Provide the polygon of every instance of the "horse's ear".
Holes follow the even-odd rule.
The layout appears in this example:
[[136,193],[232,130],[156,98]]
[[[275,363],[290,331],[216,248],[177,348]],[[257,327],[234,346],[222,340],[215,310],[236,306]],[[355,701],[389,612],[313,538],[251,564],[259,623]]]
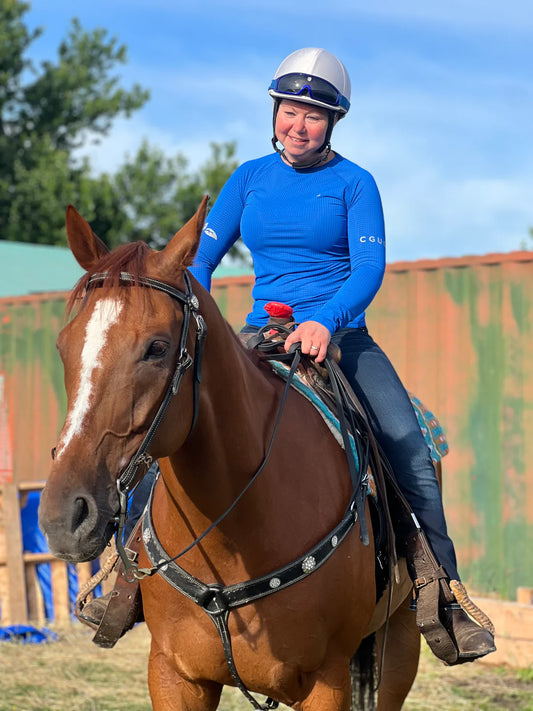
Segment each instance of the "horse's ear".
[[196,213],[174,236],[169,242],[159,256],[164,260],[164,267],[168,269],[177,268],[182,269],[191,266],[200,242],[200,238],[205,222],[207,207],[209,196],[205,195]]
[[70,248],[74,256],[82,268],[87,271],[93,267],[109,250],[105,244],[94,234],[90,226],[87,222],[77,211],[72,205],[68,205],[66,213],[66,230]]

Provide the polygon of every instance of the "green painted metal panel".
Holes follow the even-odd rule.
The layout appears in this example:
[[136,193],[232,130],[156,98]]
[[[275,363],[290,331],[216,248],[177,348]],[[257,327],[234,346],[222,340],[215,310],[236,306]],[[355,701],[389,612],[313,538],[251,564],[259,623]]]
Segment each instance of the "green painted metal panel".
[[[72,288],[75,283],[83,274],[83,270],[77,263],[69,248],[65,247],[26,243],[19,243],[0,239],[0,297],[10,297],[49,292],[65,291]],[[218,266],[214,276],[218,278],[231,277],[250,273],[250,268],[238,266],[225,262]]]

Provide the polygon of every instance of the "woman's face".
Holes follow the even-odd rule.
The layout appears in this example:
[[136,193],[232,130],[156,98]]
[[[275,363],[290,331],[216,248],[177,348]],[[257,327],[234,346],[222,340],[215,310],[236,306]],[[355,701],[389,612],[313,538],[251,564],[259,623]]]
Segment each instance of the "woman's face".
[[291,162],[306,163],[316,158],[316,152],[324,142],[328,125],[328,113],[325,109],[301,102],[283,99],[280,104],[276,118],[275,129],[276,137],[285,149],[285,155]]

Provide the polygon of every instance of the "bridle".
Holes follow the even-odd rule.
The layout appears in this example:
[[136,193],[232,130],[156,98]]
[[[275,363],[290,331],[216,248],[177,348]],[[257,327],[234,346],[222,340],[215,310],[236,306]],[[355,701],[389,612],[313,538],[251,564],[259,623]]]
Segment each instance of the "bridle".
[[[131,565],[122,542],[123,532],[127,517],[128,497],[133,484],[136,483],[137,473],[140,467],[149,468],[153,460],[148,451],[150,445],[173,397],[177,394],[183,377],[186,371],[193,365],[193,414],[189,431],[185,439],[189,438],[197,422],[199,409],[199,387],[202,376],[201,369],[204,343],[207,333],[207,327],[203,318],[199,311],[199,300],[193,292],[189,274],[185,270],[184,277],[186,290],[184,292],[165,282],[149,277],[135,276],[127,272],[120,272],[119,283],[125,285],[147,287],[165,293],[183,305],[183,321],[175,369],[156,414],[136,453],[117,479],[117,488],[119,499],[119,511],[113,520],[116,528],[116,542],[117,550],[127,571]],[[187,350],[187,342],[192,314],[196,323],[196,331],[194,359]],[[87,283],[87,290],[103,284],[108,277],[107,272],[92,274]]]

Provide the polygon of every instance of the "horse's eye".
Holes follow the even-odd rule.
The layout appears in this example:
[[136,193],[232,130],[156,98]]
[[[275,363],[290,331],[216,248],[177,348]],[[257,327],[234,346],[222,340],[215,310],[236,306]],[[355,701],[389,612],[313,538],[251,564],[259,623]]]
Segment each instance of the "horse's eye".
[[169,345],[166,341],[156,340],[151,343],[148,347],[144,357],[145,360],[154,359],[159,359],[165,356],[168,350]]

